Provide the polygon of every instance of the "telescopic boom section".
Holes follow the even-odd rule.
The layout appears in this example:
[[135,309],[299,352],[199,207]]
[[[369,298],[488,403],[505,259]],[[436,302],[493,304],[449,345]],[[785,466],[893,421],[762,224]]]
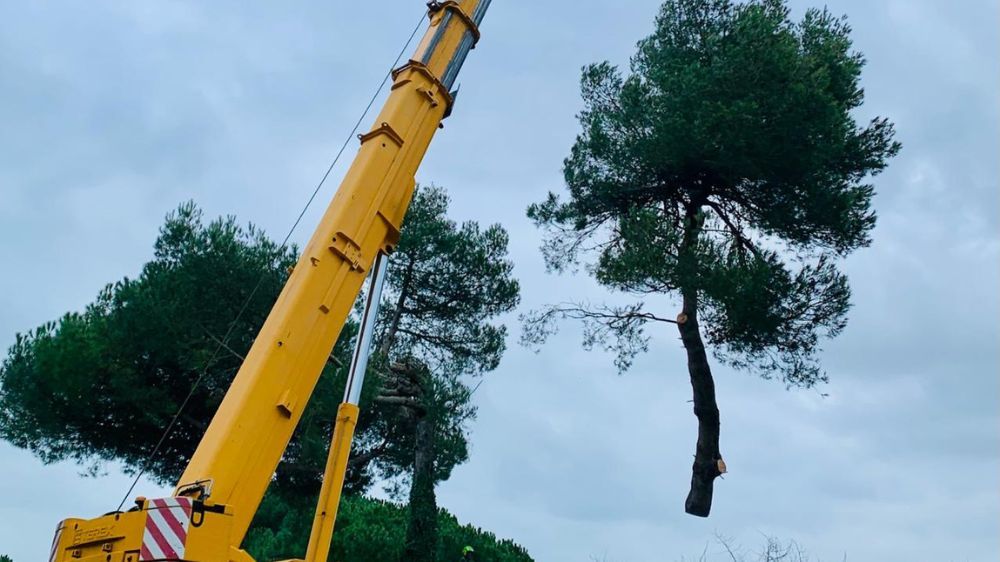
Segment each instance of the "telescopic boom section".
[[478,38],[478,27],[490,0],[430,3],[430,26],[411,60],[393,73],[392,91],[371,131],[361,136],[360,150],[293,271],[178,484],[177,493],[202,484],[213,501],[233,508],[232,545],[239,545],[246,532],[377,254],[391,252],[399,239],[401,224],[413,194],[416,172],[432,138],[453,102],[450,92],[462,63]]
[[[412,58],[393,72],[392,90],[372,130],[360,136],[360,150],[289,278],[177,486],[173,498],[136,500],[136,508],[88,520],[72,518],[61,521],[52,544],[49,562],[143,562],[147,560],[181,560],[199,562],[249,561],[250,557],[239,548],[366,277],[380,253],[390,253],[399,241],[401,225],[415,186],[414,175],[442,119],[449,114],[453,102],[452,87],[466,57],[479,38],[478,27],[491,0],[429,2],[430,26]],[[357,409],[346,402],[338,414],[341,441],[332,451],[324,488],[337,488],[326,491],[317,511],[314,542],[328,545]],[[310,560],[326,560],[325,547],[316,549],[310,544]]]

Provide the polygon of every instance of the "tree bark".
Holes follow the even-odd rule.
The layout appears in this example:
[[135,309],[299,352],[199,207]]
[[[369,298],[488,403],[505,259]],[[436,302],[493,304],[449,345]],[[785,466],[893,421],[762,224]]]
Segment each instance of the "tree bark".
[[392,316],[382,344],[379,349],[380,354],[387,357],[395,341],[395,339],[402,317],[402,310],[408,298],[409,287],[413,274],[413,270],[415,266],[415,260],[412,256],[400,284],[400,290]]
[[435,472],[434,468],[435,446],[434,423],[432,417],[425,411],[418,411],[415,427],[415,451],[413,473],[409,499],[409,515],[404,553],[400,560],[407,562],[434,562],[437,556],[438,536],[437,508],[435,490]]
[[720,415],[716,400],[714,382],[697,322],[697,297],[692,295],[684,295],[683,322],[679,319],[678,327],[688,358],[688,369],[693,392],[694,412],[698,420],[698,435],[690,490],[685,503],[685,511],[690,514],[702,517],[709,516],[713,497],[714,479],[721,474],[719,462],[722,458],[719,445],[720,431]]
[[[698,421],[698,434],[690,490],[685,502],[685,511],[691,515],[706,517],[710,514],[715,478],[721,475],[720,430],[720,415],[716,400],[714,381],[698,325],[698,290],[690,287],[682,289],[683,302],[682,313],[678,318],[678,329],[687,354],[689,375],[693,393],[693,409]],[[693,252],[698,236],[700,227],[697,208],[687,212],[682,253],[687,258],[694,259]]]

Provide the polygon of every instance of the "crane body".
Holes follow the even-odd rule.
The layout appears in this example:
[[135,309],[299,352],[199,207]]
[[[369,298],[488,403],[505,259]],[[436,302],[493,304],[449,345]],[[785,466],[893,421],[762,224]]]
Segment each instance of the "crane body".
[[[429,3],[429,27],[411,59],[392,73],[392,89],[371,131],[360,135],[360,149],[291,274],[170,498],[138,498],[133,509],[92,519],[69,518],[60,522],[51,548],[50,562],[144,562],[154,560],[181,560],[191,562],[253,562],[241,544],[334,345],[370,270],[385,270],[379,265],[398,243],[401,225],[415,188],[415,173],[435,133],[455,102],[451,90],[464,60],[479,38],[478,27],[491,0],[450,1]],[[359,406],[347,395],[340,406],[306,560],[310,562],[326,562]]]

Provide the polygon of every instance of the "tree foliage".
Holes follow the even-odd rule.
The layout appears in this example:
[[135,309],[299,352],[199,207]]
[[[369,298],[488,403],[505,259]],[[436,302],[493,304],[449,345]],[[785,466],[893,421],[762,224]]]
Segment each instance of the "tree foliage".
[[[342,500],[338,516],[330,560],[399,560],[402,555],[409,516],[407,508],[398,504],[352,495]],[[311,498],[280,496],[268,494],[258,514],[261,524],[251,529],[245,544],[246,549],[257,561],[278,560],[301,555],[301,540],[293,537],[308,537],[313,507]],[[508,540],[498,539],[494,534],[472,526],[460,524],[454,516],[442,509],[436,512],[440,538],[433,559],[445,562],[459,559],[462,546],[469,545],[475,547],[480,562],[528,562],[532,560],[524,548]]]
[[[133,470],[140,467],[197,378],[203,373],[202,383],[147,472],[162,483],[177,478],[199,440],[287,276],[287,268],[294,264],[296,250],[281,248],[253,226],[241,228],[231,216],[203,225],[201,212],[190,202],[169,215],[155,244],[154,257],[135,279],[126,278],[103,288],[96,300],[80,313],[71,313],[18,336],[0,367],[0,437],[39,456],[46,463],[70,458],[98,470],[100,462],[114,460]],[[231,322],[252,293],[239,322]],[[228,334],[226,347],[214,352]]]
[[[639,42],[627,73],[605,61],[584,67],[580,86],[585,107],[579,115],[581,130],[563,166],[568,199],[553,194],[527,211],[549,234],[542,249],[550,270],[563,271],[583,261],[599,283],[640,299],[630,306],[595,308],[572,303],[554,305],[526,316],[526,340],[540,343],[564,317],[584,320],[586,343],[610,341],[620,369],[627,369],[636,353],[647,350],[649,322],[676,323],[686,348],[700,430],[694,471],[702,497],[689,496],[688,510],[707,516],[713,478],[719,474],[718,416],[711,373],[704,351],[703,335],[719,360],[803,388],[827,380],[817,360],[821,340],[838,334],[845,326],[850,294],[847,278],[838,270],[838,259],[869,243],[876,216],[870,204],[874,191],[869,181],[899,149],[891,122],[881,117],[859,125],[854,117],[864,98],[859,82],[864,59],[852,46],[847,20],[815,8],[794,22],[784,0],[669,0],[661,6],[653,34]],[[644,300],[663,293],[677,297],[682,307],[678,318],[646,309]]]
[[458,224],[448,218],[449,197],[443,189],[433,186],[418,187],[404,223],[400,242],[391,260],[380,329],[383,346],[395,359],[404,356],[416,357],[436,373],[455,373],[478,375],[496,368],[505,349],[506,326],[492,319],[513,309],[519,301],[519,284],[512,276],[513,265],[507,255],[509,235],[498,223],[483,229],[473,220]]

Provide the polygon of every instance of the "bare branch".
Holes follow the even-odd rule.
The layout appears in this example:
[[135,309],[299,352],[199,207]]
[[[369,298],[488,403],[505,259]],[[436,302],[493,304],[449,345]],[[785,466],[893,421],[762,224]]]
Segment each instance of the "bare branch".
[[743,235],[742,231],[732,220],[719,204],[708,199],[705,204],[714,210],[716,214],[726,225],[730,233],[740,246],[745,249],[750,251],[758,260],[766,261],[762,251],[751,241]]
[[723,546],[729,556],[733,562],[741,562],[740,558],[738,558],[736,553],[731,545],[732,539],[729,538],[717,532],[716,531],[715,536],[718,543]]
[[224,342],[208,331],[208,329],[203,327],[203,330],[207,336],[217,344],[223,349],[227,351],[234,356],[242,361],[245,361],[245,357],[237,352],[231,348]]
[[597,308],[589,308],[585,305],[580,303],[560,303],[549,308],[548,313],[560,315],[565,318],[581,320],[586,319],[620,321],[634,320],[655,321],[676,324],[676,320],[657,316],[651,313],[628,307],[615,309],[604,304]]

